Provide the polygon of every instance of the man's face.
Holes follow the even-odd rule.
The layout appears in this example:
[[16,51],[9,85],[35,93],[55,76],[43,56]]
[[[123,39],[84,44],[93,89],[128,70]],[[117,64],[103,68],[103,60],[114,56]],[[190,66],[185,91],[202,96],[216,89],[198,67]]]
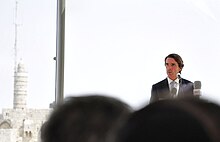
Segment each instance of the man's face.
[[172,58],[167,58],[165,62],[166,70],[167,74],[170,79],[175,80],[177,77],[177,73],[180,73],[178,72],[182,70],[180,69],[177,62]]

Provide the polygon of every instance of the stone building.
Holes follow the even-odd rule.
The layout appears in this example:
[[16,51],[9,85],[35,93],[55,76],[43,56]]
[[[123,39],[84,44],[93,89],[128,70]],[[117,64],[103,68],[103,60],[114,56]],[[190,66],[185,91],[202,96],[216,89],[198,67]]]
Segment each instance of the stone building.
[[48,108],[49,109],[34,109],[28,108],[26,107],[27,89],[27,73],[25,70],[24,65],[23,63],[19,63],[17,69],[14,73],[14,95],[13,108],[11,109],[2,109],[2,114],[0,114],[0,142],[40,142],[40,129],[42,125],[47,119],[52,109]]

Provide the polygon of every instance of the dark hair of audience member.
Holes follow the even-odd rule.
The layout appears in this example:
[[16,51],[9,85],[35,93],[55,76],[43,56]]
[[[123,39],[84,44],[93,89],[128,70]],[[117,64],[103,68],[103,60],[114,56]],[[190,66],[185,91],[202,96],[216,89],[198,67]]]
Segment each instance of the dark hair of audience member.
[[219,105],[209,101],[198,99],[189,99],[185,100],[178,99],[174,100],[163,100],[150,104],[143,108],[133,113],[119,133],[118,136],[117,142],[160,142],[164,141],[169,142],[220,142],[220,109]]
[[42,142],[112,142],[115,140],[115,136],[121,126],[128,116],[132,111],[131,107],[127,104],[118,99],[111,97],[104,96],[97,94],[90,94],[77,97],[69,97],[65,99],[65,103],[61,105],[54,110],[46,123],[42,126],[41,131],[41,136]]

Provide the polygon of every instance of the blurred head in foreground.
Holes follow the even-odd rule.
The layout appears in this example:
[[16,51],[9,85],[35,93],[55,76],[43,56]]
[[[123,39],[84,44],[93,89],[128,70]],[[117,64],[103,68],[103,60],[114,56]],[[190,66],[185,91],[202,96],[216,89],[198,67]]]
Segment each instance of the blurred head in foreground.
[[52,113],[47,122],[42,126],[41,131],[41,136],[42,142],[112,142],[115,140],[115,136],[121,126],[132,110],[127,104],[115,98],[111,97],[104,96],[91,94],[88,94],[88,96],[74,97],[70,97],[66,98],[64,103],[56,108]]
[[174,100],[164,100],[160,101],[150,104],[143,108],[133,113],[119,133],[117,142],[160,142],[164,141],[171,142],[220,142],[220,108],[217,104],[203,100],[197,99],[193,99],[183,100],[178,99]]

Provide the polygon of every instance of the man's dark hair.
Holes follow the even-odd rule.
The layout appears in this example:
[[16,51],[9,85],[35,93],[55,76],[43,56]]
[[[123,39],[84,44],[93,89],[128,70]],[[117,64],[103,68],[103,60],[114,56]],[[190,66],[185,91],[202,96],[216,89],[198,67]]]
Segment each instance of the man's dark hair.
[[42,142],[110,142],[114,141],[116,133],[125,120],[132,110],[130,106],[123,102],[115,98],[105,96],[90,94],[90,95],[75,97],[70,97],[66,98],[64,104],[57,106],[50,116],[47,122],[42,126],[41,131],[41,136]]
[[[181,69],[185,66],[184,65],[183,61],[180,55],[173,53],[171,54],[169,54],[169,55],[165,57],[165,64],[166,62],[167,57],[168,58],[172,58],[177,62],[180,69],[183,70]],[[181,73],[181,71],[179,72]]]

